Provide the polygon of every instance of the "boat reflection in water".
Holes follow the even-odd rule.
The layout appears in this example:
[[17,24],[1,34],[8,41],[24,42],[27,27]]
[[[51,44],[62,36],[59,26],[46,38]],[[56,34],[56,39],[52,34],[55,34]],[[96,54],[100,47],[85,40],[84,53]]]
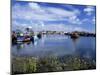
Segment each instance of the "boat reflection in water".
[[79,38],[72,38],[71,36],[71,38],[73,45],[73,50],[76,51],[77,41],[78,43]]

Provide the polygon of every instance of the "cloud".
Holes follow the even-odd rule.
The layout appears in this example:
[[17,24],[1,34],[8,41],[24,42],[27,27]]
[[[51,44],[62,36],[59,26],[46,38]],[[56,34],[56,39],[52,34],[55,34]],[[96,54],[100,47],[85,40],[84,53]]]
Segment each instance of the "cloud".
[[32,25],[25,23],[21,23],[17,21],[13,21],[13,23],[11,23],[15,25],[12,25],[12,27],[13,30],[21,29],[19,30],[24,31],[27,26],[31,26],[34,32],[35,31],[44,31],[42,30],[49,31],[64,31],[69,32],[78,30],[76,31],[85,31],[83,30],[87,31],[85,29],[80,26],[74,26],[76,25],[72,26],[74,25],[68,25],[61,23],[57,24],[53,24],[53,23],[46,25],[43,21],[42,24],[40,20],[40,22],[37,22],[33,25]]
[[95,16],[91,18],[85,18],[81,21],[83,24],[88,23],[92,25],[94,25],[96,23]]
[[50,7],[46,9],[48,10],[48,11],[53,14],[64,17],[70,17],[76,15],[77,15],[76,11],[70,11],[59,8]]
[[29,2],[29,6],[33,9],[35,8],[36,9],[40,9],[40,6],[36,3],[32,3],[34,2],[30,3]]
[[[70,11],[64,9],[52,7],[43,7],[38,4],[39,3],[34,3],[32,2],[30,3],[29,3],[25,6],[23,6],[19,4],[15,4],[13,7],[12,13],[12,17],[15,19],[19,18],[20,19],[32,20],[47,21],[61,21],[59,20],[67,21],[71,23],[76,24],[77,23],[78,24],[79,22],[79,18],[77,17],[80,13],[80,11],[76,9],[74,9]],[[70,19],[73,17],[76,16],[76,18],[72,20]]]
[[86,6],[88,7],[84,8],[84,13],[85,11],[87,15],[91,15],[94,10],[94,7],[92,6]]
[[[49,12],[61,18],[64,18],[61,20],[65,20],[69,22],[70,23],[77,24],[81,24],[80,19],[79,20],[78,15],[80,15],[80,11],[76,9],[72,8],[74,9],[70,11],[69,10],[65,10],[60,8],[53,8],[51,7],[47,9]],[[65,19],[65,17],[66,17],[66,18]]]
[[92,20],[93,24],[97,23],[96,22],[96,18],[94,16]]
[[[23,29],[28,26],[32,26],[32,27],[34,31],[41,30],[46,29],[44,30],[49,30],[64,31],[72,31],[77,30],[81,31],[85,30],[85,29],[81,27],[81,24],[82,26],[83,22],[87,22],[89,21],[85,20],[84,21],[79,18],[79,17],[81,14],[81,10],[77,10],[79,9],[72,7],[74,6],[69,7],[71,6],[67,7],[71,10],[67,10],[63,8],[60,8],[59,6],[59,8],[51,6],[43,6],[40,4],[32,2],[28,2],[27,4],[22,5],[19,3],[15,3],[12,8],[12,20],[13,24],[12,22],[13,26],[12,24],[13,27],[11,28],[16,28]],[[52,24],[54,23],[46,24],[46,22],[60,22],[58,21],[63,21],[67,23],[60,23]],[[92,12],[93,10],[92,9],[90,10],[90,6],[87,10],[85,7],[84,11],[87,13],[89,13],[91,11]],[[91,20],[94,21],[94,20],[95,19]],[[80,27],[79,26],[80,24]]]
[[78,24],[78,25],[82,24],[82,22],[78,17],[74,15],[74,16],[69,17],[69,22],[72,22],[74,24]]
[[40,31],[44,30],[51,31],[64,31],[68,32],[77,30],[81,31],[84,30],[80,27],[78,27],[74,25],[75,26],[71,25],[67,25],[62,23],[57,24],[59,23],[52,24],[54,23],[51,23],[47,25],[46,26],[45,22],[38,21],[38,22],[33,23],[33,25],[32,25],[28,23],[20,23],[19,21],[13,20],[12,23],[12,29],[14,30],[21,29],[19,30],[24,31],[26,27],[31,26],[34,31]]

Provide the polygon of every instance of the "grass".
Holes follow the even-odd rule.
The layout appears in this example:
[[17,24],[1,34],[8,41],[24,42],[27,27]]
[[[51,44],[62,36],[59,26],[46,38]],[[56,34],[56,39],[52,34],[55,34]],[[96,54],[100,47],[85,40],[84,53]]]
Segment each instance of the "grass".
[[73,56],[68,55],[60,57],[52,56],[51,56],[43,58],[38,58],[40,59],[33,57],[13,57],[12,60],[12,74],[31,73],[37,73],[46,72],[50,72],[65,71],[80,70],[95,69],[96,67],[96,61],[91,59],[81,58],[78,56]]

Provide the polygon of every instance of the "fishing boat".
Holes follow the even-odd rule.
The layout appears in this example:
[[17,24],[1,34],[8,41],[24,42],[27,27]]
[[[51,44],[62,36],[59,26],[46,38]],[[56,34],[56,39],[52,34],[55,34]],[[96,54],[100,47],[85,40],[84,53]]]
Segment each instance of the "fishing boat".
[[15,42],[13,43],[17,43],[30,42],[34,42],[39,40],[37,39],[41,39],[39,37],[41,36],[38,35],[30,36],[26,35],[22,35],[21,33],[21,35],[16,37],[12,37],[12,43]]
[[72,33],[70,36],[72,37],[70,38],[78,38],[80,36],[76,33]]
[[27,42],[34,41],[34,37],[28,37],[30,36],[26,37],[22,36],[24,37],[17,37],[17,42]]

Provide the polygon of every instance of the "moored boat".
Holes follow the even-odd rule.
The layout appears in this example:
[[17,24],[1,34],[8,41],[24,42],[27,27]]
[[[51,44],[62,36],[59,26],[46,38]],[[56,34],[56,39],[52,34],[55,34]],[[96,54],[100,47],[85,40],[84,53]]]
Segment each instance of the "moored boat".
[[72,33],[70,36],[72,37],[70,38],[78,38],[80,36],[76,33]]

